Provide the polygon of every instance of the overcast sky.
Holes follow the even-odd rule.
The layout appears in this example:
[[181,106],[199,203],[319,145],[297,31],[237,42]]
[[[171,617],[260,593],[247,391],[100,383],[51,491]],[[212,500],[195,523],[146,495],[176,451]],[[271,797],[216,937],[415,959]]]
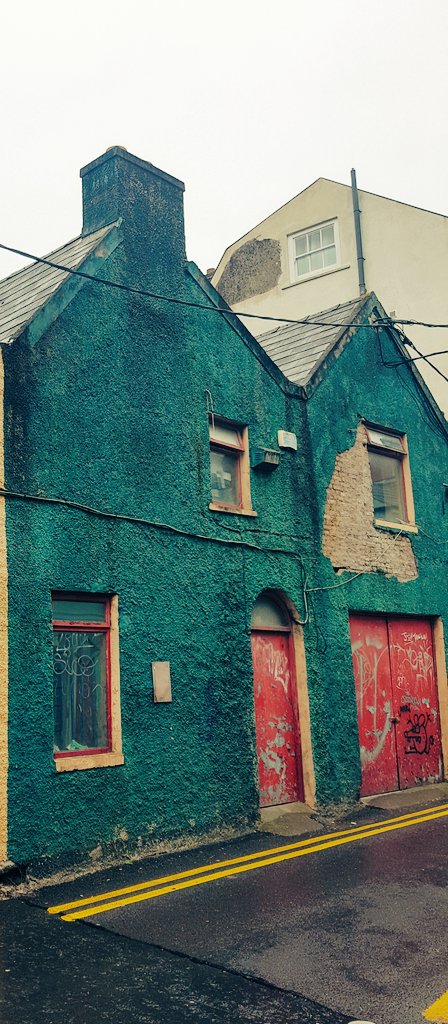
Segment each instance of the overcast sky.
[[[359,187],[447,214],[447,58],[448,0],[226,0],[220,4],[198,0],[75,0],[22,0],[17,5],[3,4],[0,39],[1,115],[1,242],[42,255],[79,233],[81,225],[81,187],[78,169],[116,143],[186,181],[187,254],[204,269],[216,265],[226,246],[321,175],[349,183],[351,166],[356,167]],[[24,261],[0,252],[0,278],[22,265]]]

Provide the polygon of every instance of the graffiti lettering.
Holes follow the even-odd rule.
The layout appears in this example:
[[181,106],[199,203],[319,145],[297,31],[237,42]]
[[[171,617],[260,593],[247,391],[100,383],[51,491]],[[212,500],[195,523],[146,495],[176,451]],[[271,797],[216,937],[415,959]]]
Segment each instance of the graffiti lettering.
[[[384,699],[386,695],[384,688],[380,683],[381,660],[388,651],[380,637],[367,635],[365,645],[360,641],[355,641],[352,645],[355,675],[358,681],[357,694],[358,714],[368,746],[361,744],[361,755],[363,764],[374,763],[383,749],[391,727],[390,718],[390,702]],[[368,702],[367,694],[371,699],[372,703]]]
[[[426,645],[416,649],[408,645],[404,647],[397,643],[391,645],[392,650],[396,653],[397,662],[397,689],[406,690],[408,685],[407,678],[414,678],[417,693],[433,688],[434,682],[434,663],[428,637],[415,634],[415,638],[421,639]],[[412,634],[405,634],[406,637]]]
[[289,693],[289,688],[290,676],[288,659],[285,653],[276,649],[271,642],[264,642],[258,651],[258,662],[261,673],[272,678],[281,685],[286,695]]
[[429,754],[431,747],[434,743],[434,736],[428,733],[428,726],[431,719],[429,714],[420,713],[414,713],[408,720],[408,729],[405,730],[404,734],[406,742],[405,750],[405,754],[412,754],[425,755]]
[[420,640],[427,641],[427,636],[425,633],[409,632],[403,632],[402,636],[403,636],[405,643],[410,643],[420,641]]

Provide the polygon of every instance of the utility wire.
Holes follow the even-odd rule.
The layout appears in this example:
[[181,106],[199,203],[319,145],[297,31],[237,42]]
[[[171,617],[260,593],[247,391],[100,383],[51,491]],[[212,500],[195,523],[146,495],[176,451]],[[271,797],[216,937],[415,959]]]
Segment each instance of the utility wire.
[[302,325],[311,324],[317,326],[339,327],[355,325],[305,319],[299,320],[252,313],[237,313],[229,307],[221,307],[158,293],[102,278],[55,262],[0,243],[0,249],[19,255],[63,272],[86,279],[92,282],[134,294],[174,304],[237,317],[245,317],[283,323]]
[[407,391],[419,410],[422,419],[429,427],[436,437],[441,437],[446,443],[446,432],[440,420],[429,403],[423,403],[418,396],[415,390],[411,388],[400,372],[399,367],[406,364],[407,362],[412,363],[413,359],[405,360],[388,360],[385,356],[383,350],[380,330],[377,330],[377,337],[381,362],[387,368],[393,368],[400,382]]
[[437,373],[448,383],[448,377],[435,365],[430,360],[431,356],[438,354],[445,354],[444,352],[424,354],[418,349],[413,341],[409,339],[399,327],[395,327],[401,339],[402,343],[413,349],[418,354],[414,357],[410,357],[397,363],[397,366],[410,361],[414,362],[421,358]]
[[[174,304],[242,318],[248,318],[295,325],[343,328],[348,328],[361,326],[358,322],[318,320],[311,317],[300,319],[281,317],[244,311],[235,311],[228,306],[222,307],[158,293],[102,278],[67,266],[7,245],[0,242],[0,249],[10,252],[68,274],[80,277],[89,281],[138,295]],[[438,329],[448,329],[448,323],[440,324],[408,319],[394,319],[390,317],[376,318],[372,323],[361,324],[365,327],[369,327],[375,329],[379,326],[412,325]],[[445,354],[448,350],[443,351],[434,354]],[[427,359],[421,353],[418,358]]]
[[56,505],[83,512],[101,518],[116,520],[149,527],[181,536],[201,541],[253,550],[268,554],[280,554],[296,558],[304,569],[302,557],[299,552],[289,549],[273,547],[264,547],[245,540],[216,537],[179,528],[169,524],[131,515],[107,511],[68,499],[13,491],[6,488],[0,487],[0,497],[10,498],[27,502],[34,502],[49,505]]
[[[107,511],[68,499],[47,496],[13,491],[0,486],[0,497],[47,505],[55,505],[103,518],[149,527],[187,538],[217,544],[235,547],[245,550],[253,550],[267,555],[276,554],[295,558],[300,564],[304,578],[303,589],[303,598],[305,613],[305,620],[294,620],[301,625],[306,625],[309,620],[309,611],[308,596],[318,592],[334,590],[347,585],[371,570],[364,570],[357,572],[349,578],[332,585],[309,587],[303,559],[299,552],[288,549],[273,547],[265,547],[240,539],[221,538],[182,529],[169,524],[140,517]],[[395,535],[393,543],[407,530],[405,526]],[[436,543],[443,543],[446,541],[433,539],[429,534],[425,534],[428,538]]]
[[222,538],[181,529],[169,524],[140,517],[106,511],[73,500],[13,491],[0,486],[0,497],[48,505],[57,505],[99,517],[149,527],[194,540],[235,547],[245,550],[253,550],[267,555],[278,554],[294,558],[299,562],[304,580],[302,593],[305,615],[304,620],[296,619],[296,623],[302,626],[307,624],[309,620],[309,611],[307,599],[307,586],[308,578],[305,573],[305,567],[301,554],[297,551],[282,548],[270,547],[265,547],[240,539]]

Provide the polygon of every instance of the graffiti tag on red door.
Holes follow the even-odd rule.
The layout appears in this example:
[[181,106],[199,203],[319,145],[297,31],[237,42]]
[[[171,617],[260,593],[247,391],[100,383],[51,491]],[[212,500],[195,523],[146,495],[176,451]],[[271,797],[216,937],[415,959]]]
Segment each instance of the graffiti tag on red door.
[[440,780],[442,772],[438,701],[433,652],[431,622],[421,619],[387,619],[383,617],[351,616],[350,623],[353,663],[357,697],[362,777],[361,795],[368,795]]
[[391,662],[393,682],[396,692],[397,714],[396,737],[400,789],[420,784],[438,781],[441,777],[442,767],[438,701],[434,661],[431,623],[427,620],[409,619],[391,619],[388,624]]

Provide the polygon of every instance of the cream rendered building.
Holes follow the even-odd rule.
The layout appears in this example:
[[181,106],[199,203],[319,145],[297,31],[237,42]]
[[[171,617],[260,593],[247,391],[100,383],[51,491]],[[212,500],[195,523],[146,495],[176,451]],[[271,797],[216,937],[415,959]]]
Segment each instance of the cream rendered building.
[[[355,298],[362,290],[375,291],[391,317],[448,324],[448,217],[367,192],[324,178],[320,178],[226,249],[212,278],[213,284],[235,311],[290,318],[306,317]],[[448,348],[448,330],[405,326],[405,333],[425,355]],[[440,406],[448,412],[448,383],[420,359],[418,365]],[[244,324],[258,337],[277,326],[269,321],[246,319]],[[359,217],[362,251],[357,246],[354,209],[357,205],[361,211]],[[448,376],[448,358],[447,354],[434,358],[433,363]]]

